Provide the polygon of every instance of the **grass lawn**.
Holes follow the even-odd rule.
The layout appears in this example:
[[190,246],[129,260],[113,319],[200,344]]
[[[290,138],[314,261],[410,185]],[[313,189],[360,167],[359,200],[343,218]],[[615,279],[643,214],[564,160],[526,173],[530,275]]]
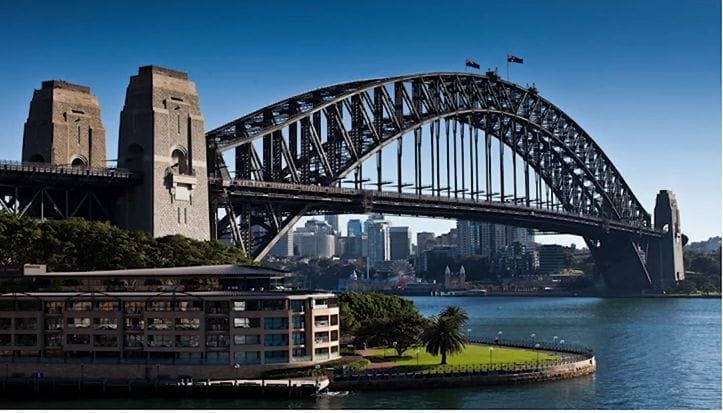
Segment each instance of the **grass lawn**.
[[[493,365],[504,363],[523,363],[533,364],[537,363],[539,355],[539,362],[559,360],[559,356],[542,351],[529,350],[474,344],[467,344],[462,353],[447,356],[448,366],[454,366],[475,365],[484,368],[488,367],[490,363],[490,347],[493,347],[491,360]],[[415,347],[407,350],[402,357],[398,357],[396,351],[391,348],[386,349],[380,348],[375,350],[375,356],[383,357],[386,353],[385,361],[394,361],[398,366],[408,366],[412,371],[446,369],[445,367],[440,367],[441,355],[433,356],[425,351],[424,347]],[[417,349],[419,349],[418,360],[417,357]]]

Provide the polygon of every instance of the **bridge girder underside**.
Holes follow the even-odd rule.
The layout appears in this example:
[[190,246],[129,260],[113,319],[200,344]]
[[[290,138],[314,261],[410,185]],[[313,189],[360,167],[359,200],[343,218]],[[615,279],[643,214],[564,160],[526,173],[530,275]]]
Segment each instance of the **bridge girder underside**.
[[[207,134],[209,149],[217,156],[209,156],[209,170],[220,185],[228,187],[232,181],[221,154],[224,150],[236,149],[236,179],[324,186],[337,186],[352,173],[355,188],[361,188],[364,183],[362,165],[376,155],[376,186],[379,191],[388,184],[389,175],[395,175],[397,193],[406,193],[404,188],[410,187],[417,196],[427,191],[434,195],[479,200],[550,208],[615,222],[632,228],[651,229],[650,217],[625,182],[622,176],[598,145],[567,115],[537,94],[535,88],[529,89],[501,80],[493,72],[486,75],[438,73],[342,84],[295,96],[236,120]],[[296,205],[268,201],[263,206],[234,199],[233,191],[218,190],[214,203],[225,207],[227,214],[218,221],[218,236],[230,232],[252,257],[262,258],[274,243],[303,215],[319,209],[319,202]],[[640,252],[646,248],[623,236],[626,247],[615,254],[601,252],[614,248],[604,235],[596,239],[586,238],[598,260],[616,259],[627,264],[629,273],[644,287],[650,280]],[[397,141],[397,166],[392,174],[383,174],[381,158],[382,148]],[[491,140],[497,140],[499,149],[499,185],[493,185]],[[512,155],[513,183],[505,188],[504,157],[508,150]],[[413,165],[402,154],[402,138],[412,136]],[[422,160],[423,130],[427,126],[429,162]],[[403,169],[413,169],[415,183],[403,184]],[[523,176],[524,187],[518,188],[518,169]],[[461,171],[461,186],[457,178]]]

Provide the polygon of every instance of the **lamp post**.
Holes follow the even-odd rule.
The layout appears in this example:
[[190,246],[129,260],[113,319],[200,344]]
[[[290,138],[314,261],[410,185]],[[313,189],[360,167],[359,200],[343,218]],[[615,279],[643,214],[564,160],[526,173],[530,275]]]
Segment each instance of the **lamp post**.
[[240,365],[239,363],[235,363],[234,366],[235,371],[235,375],[236,383],[234,384],[238,385],[239,377],[239,371]]
[[556,345],[557,343],[558,335],[557,337],[556,334],[553,338],[553,341]]
[[503,333],[502,331],[498,331],[497,334],[497,336],[495,338],[495,343],[497,344],[501,338]]
[[417,366],[419,365],[419,353],[420,351],[418,347],[416,350]]
[[472,328],[471,330],[471,328],[467,328],[467,340],[470,341]]
[[535,347],[537,355],[537,368],[539,368],[539,352],[540,344],[536,342]]
[[397,342],[396,341],[392,343],[392,346],[395,351],[396,351]]
[[489,348],[489,356],[490,362],[489,360],[490,371],[492,367],[492,358],[493,348],[491,345]]

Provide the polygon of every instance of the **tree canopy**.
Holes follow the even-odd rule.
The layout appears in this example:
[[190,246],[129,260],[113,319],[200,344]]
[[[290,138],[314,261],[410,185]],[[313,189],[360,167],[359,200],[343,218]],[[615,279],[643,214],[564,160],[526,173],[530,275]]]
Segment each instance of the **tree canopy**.
[[67,220],[38,222],[29,218],[0,212],[0,265],[4,268],[18,269],[28,263],[46,264],[51,271],[84,271],[97,270],[225,264],[252,264],[251,260],[247,259],[240,250],[225,245],[217,241],[199,241],[178,235],[167,236],[155,239],[148,233],[141,231],[130,231],[121,229],[107,222],[88,221],[81,218],[72,218]]
[[462,352],[465,346],[465,340],[462,331],[462,329],[468,319],[467,313],[457,306],[450,306],[441,311],[438,315],[432,318],[422,337],[427,352],[435,356],[441,353],[441,365],[447,364],[447,354],[456,354]]

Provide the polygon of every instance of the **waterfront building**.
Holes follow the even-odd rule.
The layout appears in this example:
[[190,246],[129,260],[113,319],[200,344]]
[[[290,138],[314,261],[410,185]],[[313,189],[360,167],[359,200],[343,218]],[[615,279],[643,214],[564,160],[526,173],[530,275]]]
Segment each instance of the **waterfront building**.
[[390,227],[389,230],[390,254],[390,260],[403,260],[408,258],[411,252],[411,240],[412,234],[409,227]]
[[44,266],[26,266],[23,275],[16,276],[20,283],[32,286],[25,292],[0,294],[0,362],[6,363],[6,373],[13,375],[41,374],[46,377],[117,379],[177,379],[181,377],[210,378],[256,377],[264,370],[310,365],[339,357],[339,310],[335,294],[319,291],[287,290],[283,283],[290,275],[281,271],[255,266],[226,265],[82,272],[46,272]]

